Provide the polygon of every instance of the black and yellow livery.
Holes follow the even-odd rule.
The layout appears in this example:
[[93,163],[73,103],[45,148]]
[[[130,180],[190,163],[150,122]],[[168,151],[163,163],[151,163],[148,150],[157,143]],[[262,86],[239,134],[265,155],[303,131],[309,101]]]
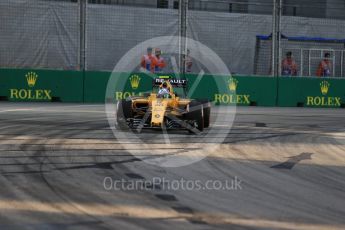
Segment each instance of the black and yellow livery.
[[174,87],[183,88],[187,88],[187,80],[179,79],[175,79],[163,76],[153,80],[153,91],[147,95],[130,97],[118,101],[117,106],[117,122],[119,127],[128,127],[133,129],[152,128],[181,129],[186,129],[194,133],[199,133],[210,126],[210,121],[211,103],[207,100],[198,100],[179,97],[174,91]]

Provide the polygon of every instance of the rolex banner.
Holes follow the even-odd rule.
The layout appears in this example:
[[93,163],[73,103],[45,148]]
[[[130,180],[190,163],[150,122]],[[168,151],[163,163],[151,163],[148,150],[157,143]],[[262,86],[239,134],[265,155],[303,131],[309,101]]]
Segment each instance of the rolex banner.
[[344,107],[345,103],[345,80],[341,79],[329,78],[282,78],[279,80],[278,93],[278,106],[289,106],[293,107],[295,106],[314,107],[331,108],[335,108]]
[[42,102],[60,101],[65,102],[105,103],[106,98],[106,90],[109,85],[109,79],[113,78],[117,79],[109,86],[112,90],[109,95],[116,100],[120,100],[133,96],[145,95],[151,91],[154,84],[153,80],[158,77],[162,79],[174,77],[183,81],[177,80],[173,82],[176,87],[175,91],[179,96],[184,96],[186,92],[189,98],[209,99],[216,105],[259,106],[285,106],[294,107],[298,106],[324,108],[345,108],[345,79],[335,78],[292,77],[286,78],[246,76],[224,76],[187,74],[183,76],[176,76],[172,74],[162,74],[154,76],[142,73],[113,73],[108,72],[44,70],[22,69],[0,69],[0,100],[7,101]]
[[41,70],[9,69],[0,69],[0,99],[9,101],[46,102],[44,101],[79,102],[83,102],[83,76],[82,72],[70,71]]
[[[223,76],[205,75],[201,76],[194,74],[188,74],[179,78],[187,78],[187,90],[190,98],[206,98],[214,102],[215,105],[259,106],[287,106],[294,107],[298,106],[311,107],[334,108],[344,107],[345,97],[345,80],[333,78],[313,78],[309,77],[283,78],[268,77],[246,76]],[[123,74],[115,74],[121,80],[119,85],[115,86],[113,94],[116,100],[124,99],[130,96],[139,96],[152,90],[152,76],[140,73],[125,73]],[[85,102],[100,102],[104,101],[105,95],[105,90],[111,73],[103,72],[86,72],[85,79]],[[166,75],[170,74],[162,74],[162,76]]]
[[[186,79],[186,85],[187,96],[191,98],[208,99],[212,101],[217,105],[232,105],[247,106],[251,105],[266,106],[274,106],[276,102],[276,85],[277,83],[275,78],[267,77],[224,76],[206,75],[187,74],[183,76],[176,76],[172,74],[163,74],[152,76],[141,73],[130,73],[114,74],[103,72],[86,72],[85,79],[85,102],[101,102],[105,100],[105,89],[111,76],[116,79],[111,86],[114,90],[111,94],[117,101],[132,96],[139,96],[152,91],[153,79],[156,78],[173,77],[182,80]],[[181,87],[177,87],[173,90],[182,96],[186,94]],[[184,82],[177,82],[177,84],[185,84]]]

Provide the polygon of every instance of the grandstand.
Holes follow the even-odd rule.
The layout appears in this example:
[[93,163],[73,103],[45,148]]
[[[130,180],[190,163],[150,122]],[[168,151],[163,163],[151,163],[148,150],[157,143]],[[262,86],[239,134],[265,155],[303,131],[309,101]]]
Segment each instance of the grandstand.
[[[342,12],[345,10],[345,3],[341,0],[323,0],[313,1],[312,6],[310,0],[283,0],[283,15],[308,17],[325,18],[333,18],[344,19],[345,17]],[[273,4],[271,0],[189,0],[189,9],[194,10],[200,10],[224,12],[235,13],[264,14],[272,14],[272,8]],[[89,3],[98,4],[112,4],[144,7],[171,8],[178,9],[179,0],[89,0]]]
[[[315,1],[307,0],[283,0],[283,15],[322,18],[331,18],[344,19],[345,17],[343,13],[345,9],[345,3],[341,0],[319,0]],[[235,13],[264,14],[272,14],[273,1],[269,0],[189,0],[189,10],[198,10],[211,11]],[[88,3],[95,4],[101,4],[122,5],[138,7],[165,8],[178,9],[179,5],[179,0],[88,0]],[[76,2],[79,0],[63,0],[62,1]],[[57,0],[44,0],[47,1],[59,1]]]

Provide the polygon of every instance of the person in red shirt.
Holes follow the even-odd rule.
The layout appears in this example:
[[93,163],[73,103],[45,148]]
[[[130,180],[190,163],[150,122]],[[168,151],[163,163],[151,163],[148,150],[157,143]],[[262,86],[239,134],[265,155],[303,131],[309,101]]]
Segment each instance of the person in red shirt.
[[161,50],[158,48],[156,48],[155,51],[155,55],[152,60],[152,66],[151,68],[154,73],[160,73],[164,70],[163,69],[166,65],[166,63],[163,57],[161,57]]
[[330,53],[325,53],[324,58],[320,63],[318,67],[316,75],[319,77],[327,77],[331,76],[332,68],[332,64],[330,60]]
[[153,57],[152,50],[154,50],[150,47],[148,47],[147,50],[147,54],[142,56],[140,66],[144,69],[148,71],[152,72],[152,60],[154,56]]
[[292,52],[290,51],[286,53],[286,57],[282,62],[282,76],[297,76],[297,68],[298,68],[296,63],[293,59],[292,56]]

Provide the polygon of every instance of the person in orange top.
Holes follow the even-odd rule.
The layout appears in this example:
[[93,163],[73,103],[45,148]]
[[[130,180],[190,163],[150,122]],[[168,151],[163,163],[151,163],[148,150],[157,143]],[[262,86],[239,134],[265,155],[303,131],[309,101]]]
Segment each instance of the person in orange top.
[[148,47],[147,50],[147,54],[142,56],[140,65],[142,68],[147,70],[148,71],[152,72],[152,60],[154,56],[153,57],[152,50],[154,50],[150,47]]
[[318,67],[316,75],[319,77],[327,77],[331,76],[332,64],[330,60],[330,53],[325,53],[324,58],[320,63]]
[[166,63],[163,57],[161,57],[161,50],[158,48],[156,48],[155,51],[155,55],[152,60],[152,66],[151,68],[154,73],[160,73],[164,70],[163,69],[166,65]]
[[286,57],[282,62],[282,76],[297,76],[297,65],[295,61],[293,60],[292,56],[292,52],[290,51],[286,53]]

